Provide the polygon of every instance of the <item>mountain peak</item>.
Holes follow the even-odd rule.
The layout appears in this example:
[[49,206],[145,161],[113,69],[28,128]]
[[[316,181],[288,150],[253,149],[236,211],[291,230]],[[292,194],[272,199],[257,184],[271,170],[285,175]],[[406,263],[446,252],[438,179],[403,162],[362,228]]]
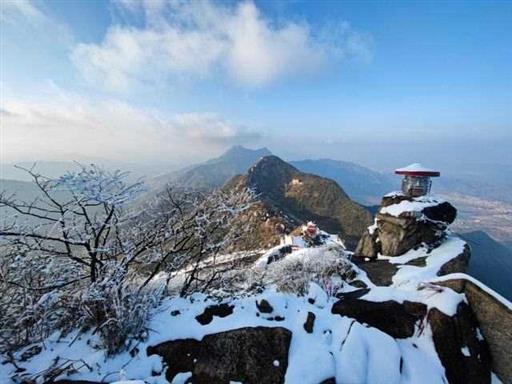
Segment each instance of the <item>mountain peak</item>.
[[[234,178],[227,184],[227,188],[244,188],[248,187],[255,191],[260,201],[264,203],[270,212],[281,212],[277,215],[289,221],[295,226],[311,220],[329,232],[343,235],[347,245],[354,246],[366,227],[371,221],[371,217],[365,209],[352,201],[335,181],[311,174],[301,172],[295,167],[276,156],[272,155],[262,157],[249,170],[246,175]],[[275,214],[269,212],[269,217]],[[262,230],[268,231],[268,227]]]
[[257,156],[261,157],[266,156],[272,155],[269,149],[265,147],[256,149],[247,148],[241,145],[235,145],[230,148],[222,155],[219,157],[223,158],[230,157],[228,158],[235,157],[247,157],[249,156],[253,158]]
[[256,168],[261,168],[269,166],[274,167],[279,167],[286,168],[299,172],[295,167],[283,160],[279,157],[275,155],[271,154],[270,155],[266,155],[261,157],[251,168],[251,170],[252,170]]

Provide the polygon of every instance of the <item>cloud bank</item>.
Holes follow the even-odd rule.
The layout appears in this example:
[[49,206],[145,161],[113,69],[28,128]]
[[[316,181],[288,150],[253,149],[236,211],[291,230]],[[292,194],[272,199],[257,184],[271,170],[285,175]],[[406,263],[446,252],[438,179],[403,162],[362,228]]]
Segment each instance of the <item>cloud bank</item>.
[[113,99],[96,101],[89,100],[74,94],[62,92],[44,102],[31,102],[12,99],[5,101],[0,112],[2,123],[2,162],[45,159],[50,155],[55,159],[71,159],[77,157],[106,157],[110,159],[124,161],[172,161],[183,162],[196,161],[210,157],[229,145],[249,143],[259,139],[260,134],[212,113],[192,113],[163,116],[157,112],[137,108]]
[[331,65],[354,59],[368,60],[371,56],[371,42],[369,37],[352,29],[347,22],[333,24],[316,33],[306,22],[297,23],[291,21],[277,22],[268,18],[251,2],[244,2],[232,7],[223,6],[220,2],[202,1],[185,2],[181,1],[138,1],[125,0],[115,2],[116,9],[128,19],[139,19],[139,23],[119,23],[110,27],[103,40],[97,44],[78,44],[73,50],[71,59],[87,80],[95,84],[101,84],[111,90],[122,91],[141,84],[155,83],[176,78],[203,79],[212,77],[219,73],[240,85],[248,87],[261,87],[290,76],[314,73]]

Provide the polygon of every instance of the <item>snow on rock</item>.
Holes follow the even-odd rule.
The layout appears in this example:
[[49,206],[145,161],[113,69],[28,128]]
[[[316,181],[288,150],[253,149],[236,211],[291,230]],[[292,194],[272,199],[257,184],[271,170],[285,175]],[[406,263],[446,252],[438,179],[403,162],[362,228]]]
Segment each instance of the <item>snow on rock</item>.
[[308,297],[308,301],[313,304],[320,308],[322,308],[326,306],[328,302],[328,296],[326,292],[317,284],[313,282],[310,282],[309,289],[307,297]]
[[400,266],[398,271],[393,278],[393,284],[397,285],[414,284],[418,282],[428,280],[436,277],[442,266],[458,256],[464,253],[466,242],[459,237],[451,235],[439,246],[428,252],[426,248],[421,248],[416,251],[412,250],[401,256],[393,258],[391,262],[396,263],[395,259],[399,259],[398,264],[400,261],[405,262],[421,257],[425,257],[425,266],[404,265]]
[[145,384],[145,382],[141,380],[122,380],[120,381],[116,381],[110,384]]
[[483,291],[487,293],[499,302],[512,311],[512,303],[504,297],[495,291],[479,281],[471,276],[463,273],[453,273],[445,276],[433,277],[430,281],[434,283],[437,282],[441,282],[449,280],[460,279],[467,280],[479,287]]
[[255,268],[261,269],[265,269],[268,265],[281,259],[287,254],[292,253],[292,247],[289,245],[279,245],[270,249],[257,259],[254,265]]
[[368,328],[358,323],[353,323],[347,334],[339,351],[336,351],[335,357],[336,365],[336,381],[342,383],[361,383],[376,384],[381,383],[396,384],[400,383],[401,377],[399,366],[401,358],[400,350],[395,340],[391,337],[373,328]]
[[413,163],[405,167],[396,169],[394,173],[401,172],[415,172],[430,173],[434,173],[438,172],[430,168],[425,167],[420,163]]
[[426,208],[435,206],[440,204],[444,202],[444,200],[440,198],[429,196],[422,196],[414,198],[410,200],[403,200],[396,204],[392,204],[381,208],[379,212],[381,214],[385,214],[393,216],[398,217],[402,214],[408,212],[420,212]]
[[[281,327],[292,332],[287,364],[281,358],[270,361],[273,367],[285,369],[285,383],[316,384],[334,377],[338,383],[384,383],[389,384],[444,383],[446,379],[443,367],[434,347],[431,327],[415,324],[412,337],[396,339],[376,328],[356,321],[352,318],[333,313],[333,304],[343,299],[335,298],[338,293],[357,294],[360,300],[379,302],[385,301],[422,303],[428,310],[435,308],[448,316],[456,315],[459,304],[465,301],[465,296],[447,288],[433,286],[429,281],[442,281],[437,276],[440,267],[464,250],[465,242],[454,236],[449,236],[442,244],[429,252],[425,246],[388,260],[399,267],[390,287],[381,287],[373,285],[365,273],[347,259],[348,253],[335,244],[325,245],[282,253],[282,246],[269,249],[254,265],[267,287],[260,293],[251,293],[241,297],[219,300],[197,293],[188,298],[173,297],[166,300],[152,315],[146,340],[135,343],[125,352],[114,356],[107,356],[105,352],[94,347],[99,343],[92,331],[81,334],[74,332],[67,335],[53,334],[42,344],[43,352],[17,364],[28,374],[43,371],[54,361],[82,360],[87,365],[77,364],[75,372],[65,379],[116,382],[126,384],[159,384],[168,382],[165,376],[166,366],[159,355],[146,356],[147,349],[166,342],[185,339],[201,341],[207,336],[250,327]],[[298,279],[289,271],[298,271],[307,283],[304,295],[291,291],[278,291],[278,280]],[[219,304],[229,306],[230,311],[222,316],[212,315],[208,322],[199,322],[206,312]],[[8,382],[17,369],[8,363],[0,367],[0,382]],[[181,372],[172,378],[172,383],[184,383],[193,376],[193,372]],[[368,289],[359,291],[348,283],[356,279],[364,282]],[[331,279],[319,275],[331,270],[340,271],[340,266],[344,272]],[[425,266],[404,265],[408,262],[425,256]],[[264,301],[273,309],[269,312],[260,311],[258,305]],[[16,353],[19,358],[28,347]],[[283,285],[289,289],[295,285]]]
[[[348,318],[331,313],[331,305],[321,307],[309,303],[306,297],[266,290],[259,295],[231,301],[234,309],[232,314],[223,318],[215,317],[209,324],[201,325],[196,319],[207,307],[216,303],[209,299],[195,300],[179,298],[166,300],[149,325],[150,331],[147,340],[136,345],[138,353],[131,354],[127,352],[108,358],[103,351],[94,349],[96,336],[89,332],[79,336],[75,333],[62,337],[56,333],[45,342],[43,352],[20,365],[29,372],[38,372],[46,369],[49,363],[56,359],[84,360],[93,370],[81,368],[68,379],[98,381],[102,380],[113,381],[120,379],[120,371],[127,378],[157,384],[166,382],[159,355],[146,356],[146,348],[169,340],[188,339],[200,340],[206,335],[247,327],[283,327],[289,329],[293,334],[289,350],[286,383],[317,383],[335,376],[341,382],[400,383],[400,351],[405,340],[399,345],[393,338],[374,328],[368,328]],[[278,321],[256,315],[257,311],[255,301],[267,300],[274,308],[273,319],[278,314],[282,320]],[[304,320],[308,312],[314,313],[316,318],[312,333],[304,331]],[[312,285],[312,290],[325,304],[332,304],[335,299],[328,299],[319,286]],[[411,359],[431,360],[430,351],[419,348]],[[190,373],[180,373],[172,382],[179,383],[190,377]],[[405,356],[404,364],[415,365],[414,361]],[[411,374],[411,381],[401,379],[403,383],[413,383],[416,376]],[[180,310],[180,315],[172,316],[170,312]],[[16,369],[11,366],[10,375]],[[152,376],[156,372],[161,375]]]
[[181,373],[178,373],[174,378],[171,384],[186,384],[188,379],[189,380],[192,376],[192,372],[185,372]]

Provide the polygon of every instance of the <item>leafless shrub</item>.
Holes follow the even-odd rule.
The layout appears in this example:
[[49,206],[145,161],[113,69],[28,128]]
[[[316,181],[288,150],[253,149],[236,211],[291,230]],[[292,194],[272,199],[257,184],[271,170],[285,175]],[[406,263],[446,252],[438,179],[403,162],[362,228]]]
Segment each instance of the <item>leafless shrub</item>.
[[158,305],[170,277],[180,270],[185,270],[181,294],[186,295],[194,291],[205,290],[218,276],[206,276],[200,273],[202,262],[206,259],[215,260],[243,230],[243,226],[233,226],[231,221],[251,204],[251,191],[228,193],[219,191],[209,194],[168,189],[144,205],[127,205],[144,189],[141,183],[126,184],[124,173],[106,171],[93,165],[55,179],[47,178],[30,169],[26,170],[32,177],[41,195],[30,202],[18,200],[15,195],[0,192],[0,208],[10,212],[0,224],[0,351],[12,351],[24,345],[42,340],[55,330],[67,331],[75,328],[91,329],[100,335],[104,347],[111,353],[119,351],[129,339],[144,337],[144,329],[152,308]]

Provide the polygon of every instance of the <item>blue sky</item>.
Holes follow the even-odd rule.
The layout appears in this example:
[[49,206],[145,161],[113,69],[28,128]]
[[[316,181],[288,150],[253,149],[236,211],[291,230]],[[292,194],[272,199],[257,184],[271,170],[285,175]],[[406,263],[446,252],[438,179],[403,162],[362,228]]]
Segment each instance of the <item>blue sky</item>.
[[209,2],[121,1],[17,1],[2,4],[2,161],[79,156],[93,156],[123,160],[187,162],[207,158],[238,142],[253,147],[266,145],[286,158],[330,157],[357,161],[375,168],[385,168],[401,161],[419,160],[459,166],[463,162],[512,164],[509,148],[512,142],[512,2],[470,1],[437,2],[303,1]]

